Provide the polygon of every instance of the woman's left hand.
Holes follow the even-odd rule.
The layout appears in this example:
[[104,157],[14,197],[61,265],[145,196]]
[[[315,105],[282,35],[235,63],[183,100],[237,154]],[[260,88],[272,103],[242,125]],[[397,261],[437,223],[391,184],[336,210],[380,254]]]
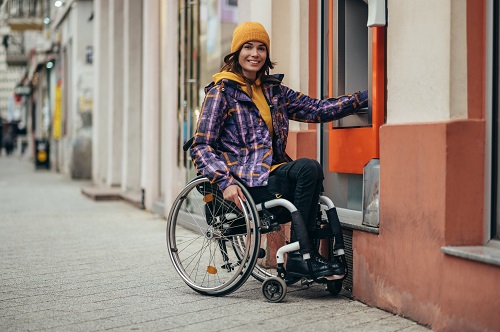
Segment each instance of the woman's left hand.
[[368,90],[365,90],[365,91],[358,93],[358,98],[360,105],[359,107],[361,108],[368,107]]

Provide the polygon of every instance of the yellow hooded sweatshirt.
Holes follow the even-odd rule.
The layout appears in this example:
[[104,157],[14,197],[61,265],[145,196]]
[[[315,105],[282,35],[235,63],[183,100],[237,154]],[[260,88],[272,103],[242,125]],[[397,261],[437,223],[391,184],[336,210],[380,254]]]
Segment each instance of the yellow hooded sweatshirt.
[[[252,91],[252,100],[256,106],[270,131],[272,137],[274,134],[271,114],[269,105],[264,95],[261,86],[261,82],[258,78],[252,86],[251,85]],[[239,83],[243,91],[249,94],[246,84],[243,78],[235,73],[224,71],[213,75],[214,84],[223,79],[228,79]]]

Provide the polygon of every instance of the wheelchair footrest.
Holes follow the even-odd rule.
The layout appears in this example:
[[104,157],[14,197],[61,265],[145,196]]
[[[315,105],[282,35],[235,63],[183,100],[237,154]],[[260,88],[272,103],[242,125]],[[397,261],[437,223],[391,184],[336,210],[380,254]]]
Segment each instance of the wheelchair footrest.
[[334,236],[334,235],[331,229],[329,228],[319,228],[315,230],[313,236],[316,239],[321,239],[330,238]]
[[260,233],[263,234],[269,233],[274,231],[279,230],[280,226],[281,225],[277,222],[273,222],[268,225],[262,225],[260,229]]

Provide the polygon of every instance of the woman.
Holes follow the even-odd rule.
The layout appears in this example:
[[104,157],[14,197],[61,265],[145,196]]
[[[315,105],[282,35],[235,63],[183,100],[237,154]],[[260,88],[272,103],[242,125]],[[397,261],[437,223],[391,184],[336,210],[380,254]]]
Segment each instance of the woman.
[[[270,59],[270,39],[264,27],[257,22],[244,22],[234,30],[230,53],[224,57],[224,64],[220,72],[213,76],[213,82],[205,88],[206,95],[202,107],[193,143],[190,149],[192,159],[198,171],[220,187],[225,199],[233,202],[241,209],[238,198],[244,199],[242,192],[235,182],[236,178],[249,189],[253,197],[265,190],[271,176],[295,184],[292,201],[301,213],[309,231],[314,229],[318,202],[324,177],[321,165],[315,160],[305,158],[293,161],[285,152],[289,126],[289,119],[303,122],[314,123],[328,122],[354,113],[361,108],[367,106],[368,94],[364,92],[323,100],[314,99],[281,84],[283,75],[269,75],[269,70],[274,68],[274,63]],[[316,252],[311,252],[313,271],[316,276],[340,276],[345,274],[345,267],[338,261],[328,261]],[[298,255],[290,254],[287,261],[287,273],[294,273],[298,276],[309,275],[308,265]]]

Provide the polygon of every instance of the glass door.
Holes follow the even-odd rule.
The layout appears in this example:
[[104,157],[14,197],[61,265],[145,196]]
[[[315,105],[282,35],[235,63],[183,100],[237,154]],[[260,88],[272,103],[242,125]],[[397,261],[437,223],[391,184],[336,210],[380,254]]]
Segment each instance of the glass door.
[[189,152],[185,152],[181,147],[194,135],[194,130],[195,122],[193,118],[200,104],[199,89],[199,67],[200,22],[199,17],[200,5],[200,1],[180,0],[179,5],[179,73],[178,78],[179,82],[178,111],[178,118],[180,126],[178,141],[178,165],[186,169],[186,182],[195,176]]
[[193,166],[188,152],[183,151],[182,147],[194,134],[201,107],[205,94],[204,89],[212,80],[212,75],[218,72],[222,66],[224,56],[230,52],[232,32],[237,25],[238,2],[225,0],[179,0],[179,74],[178,117],[179,121],[178,156],[178,165],[186,170],[186,182],[195,177],[196,171]]

